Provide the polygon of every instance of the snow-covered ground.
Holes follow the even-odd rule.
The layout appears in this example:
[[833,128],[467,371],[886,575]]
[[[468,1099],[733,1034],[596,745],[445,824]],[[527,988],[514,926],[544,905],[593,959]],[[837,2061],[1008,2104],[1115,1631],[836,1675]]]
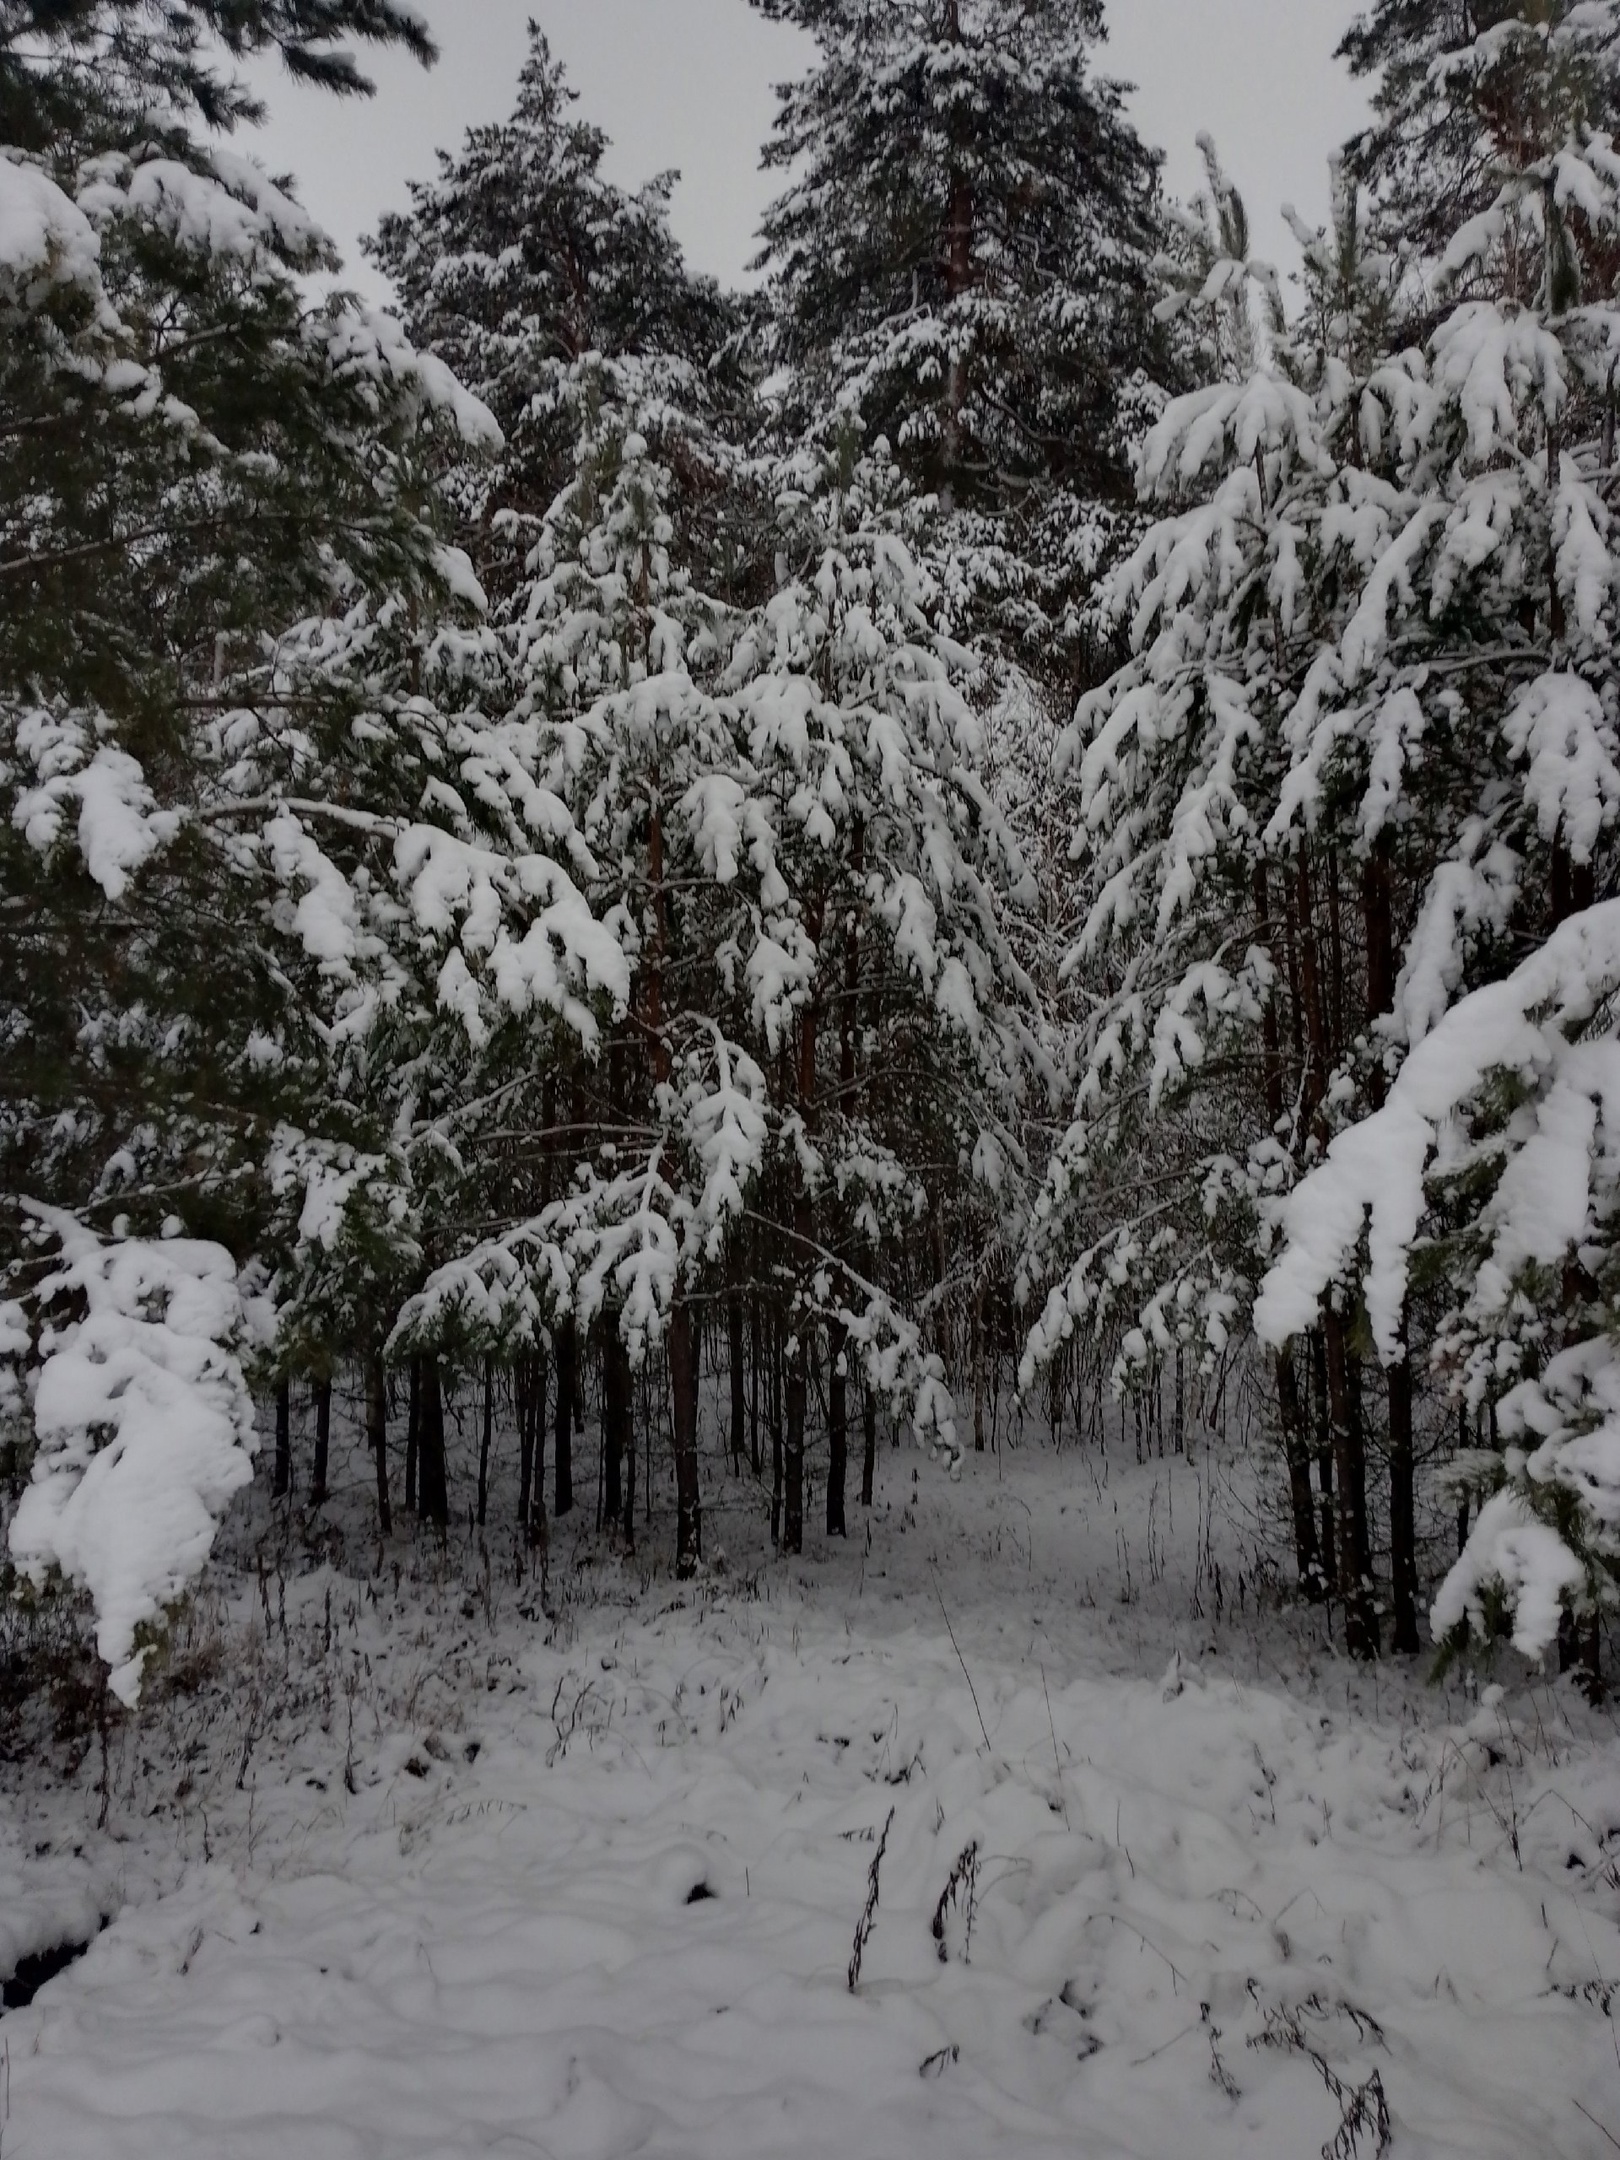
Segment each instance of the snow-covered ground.
[[[546,1591],[464,1537],[442,1561],[365,1543],[356,1460],[351,1537],[278,1536],[255,1493],[141,1720],[111,1734],[105,1830],[94,1745],[73,1770],[12,1766],[0,1835],[0,1967],[113,1916],[85,1955],[0,2021],[0,2151],[6,2160],[456,2160],[485,2152],[573,2160],[1057,2156],[1279,2160],[1377,2152],[1384,2107],[1398,2160],[1596,2160],[1620,2139],[1620,1747],[1613,1722],[1557,1683],[1436,1689],[1410,1667],[1356,1673],[1323,1641],[1320,1621],[1256,1601],[1241,1480],[1210,1457],[1145,1464],[1037,1445],[968,1461],[960,1485],[910,1451],[880,1452],[878,1504],[838,1551],[771,1561],[756,1495],[712,1465],[708,1544],[729,1557],[695,1586],[559,1534]],[[848,1970],[876,1872],[857,1986]]]

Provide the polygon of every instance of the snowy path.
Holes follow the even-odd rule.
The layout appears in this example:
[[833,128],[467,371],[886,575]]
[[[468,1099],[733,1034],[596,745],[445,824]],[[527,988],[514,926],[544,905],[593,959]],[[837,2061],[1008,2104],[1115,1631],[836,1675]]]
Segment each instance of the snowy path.
[[[11,2077],[4,2160],[456,2160],[479,2154],[674,2160],[982,2160],[990,2151],[1024,2160],[1312,2160],[1365,2088],[1370,2126],[1345,2154],[1375,2152],[1376,2072],[1401,2160],[1598,2156],[1620,2130],[1620,2070],[1606,1984],[1620,1976],[1620,1900],[1600,1837],[1620,1821],[1614,1752],[1551,1757],[1523,1749],[1489,1709],[1468,1733],[1336,1712],[1187,1665],[1159,1681],[1083,1669],[1092,1614],[1068,1614],[1057,1647],[1024,1610],[1015,1644],[1004,1597],[952,1612],[978,1706],[922,1573],[911,1597],[882,1607],[706,1596],[690,1607],[587,1610],[559,1648],[501,1620],[476,1690],[440,1689],[440,1725],[356,1730],[350,1796],[344,1697],[221,1801],[204,1863],[195,1814],[166,1895],[133,1900],[83,1959],[0,2024]],[[943,1963],[930,1924],[955,1862],[977,1840],[971,1941],[962,1897],[947,1911]],[[893,1810],[858,1991],[845,1978],[878,1837]],[[328,1577],[292,1590],[294,1631],[317,1623]],[[422,1631],[414,1655],[441,1680],[452,1638]]]

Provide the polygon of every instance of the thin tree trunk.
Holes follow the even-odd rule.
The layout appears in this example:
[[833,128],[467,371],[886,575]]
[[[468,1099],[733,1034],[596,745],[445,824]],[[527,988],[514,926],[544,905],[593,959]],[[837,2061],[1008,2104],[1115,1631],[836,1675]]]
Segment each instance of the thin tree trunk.
[[772,1457],[771,1536],[774,1549],[781,1550],[784,1462],[783,1408],[785,1391],[783,1365],[782,1323],[779,1313],[772,1313],[769,1322],[770,1344],[770,1377],[768,1409]]
[[982,1288],[975,1296],[971,1319],[971,1355],[974,1395],[974,1446],[976,1454],[985,1452],[985,1378],[983,1352]]
[[756,1288],[749,1297],[750,1361],[749,1376],[749,1429],[751,1470],[756,1479],[761,1475],[762,1465],[761,1445],[760,1388],[762,1355],[760,1300]]
[[847,1536],[845,1498],[848,1439],[847,1397],[847,1377],[844,1370],[845,1332],[841,1324],[834,1323],[829,1331],[828,1402],[829,1462],[826,1498],[826,1529],[828,1536]]
[[537,1349],[532,1359],[531,1446],[533,1471],[530,1507],[525,1523],[526,1540],[530,1547],[544,1552],[548,1543],[548,1522],[545,1500],[545,1467],[546,1400],[549,1374],[543,1349]]
[[1299,1393],[1292,1351],[1286,1347],[1276,1353],[1275,1366],[1279,1405],[1289,1479],[1298,1579],[1301,1590],[1311,1601],[1319,1601],[1324,1591],[1311,1483],[1309,1437]]
[[1352,1493],[1353,1521],[1358,1578],[1367,1586],[1368,1610],[1373,1613],[1374,1647],[1378,1647],[1378,1627],[1373,1586],[1369,1512],[1367,1496],[1367,1473],[1366,1424],[1362,1361],[1353,1346],[1347,1329],[1345,1341],[1346,1363],[1346,1394],[1352,1443],[1352,1459],[1356,1472]]
[[429,1356],[424,1362],[422,1390],[418,1464],[420,1513],[424,1519],[440,1530],[448,1528],[449,1516],[446,1471],[444,1419],[441,1375],[438,1356]]
[[745,1377],[745,1319],[741,1288],[734,1284],[728,1297],[727,1314],[729,1340],[730,1446],[733,1475],[741,1474],[745,1448],[747,1413]]
[[676,1576],[691,1577],[702,1557],[701,1518],[697,1452],[699,1372],[699,1344],[688,1301],[678,1290],[672,1304],[668,1335],[668,1347],[672,1401],[677,1514]]
[[311,1482],[310,1501],[311,1506],[321,1506],[328,1498],[332,1388],[331,1376],[323,1376],[314,1383],[315,1440]]
[[634,1554],[636,1547],[635,1526],[636,1470],[637,1463],[633,1389],[627,1358],[623,1367],[623,1424],[624,1492],[621,1529],[625,1554]]
[[479,1529],[485,1528],[487,1518],[488,1479],[493,1430],[494,1371],[492,1358],[486,1357],[484,1371],[483,1414],[478,1469],[476,1505],[476,1519]]
[[[804,1455],[808,1392],[810,1315],[800,1312],[796,1347],[787,1372],[784,1449],[784,1498],[782,1551],[795,1556],[803,1551]],[[812,1135],[817,1130],[816,1073],[818,1014],[813,1002],[802,1010],[798,1026],[797,1098],[806,1129]],[[795,1263],[800,1274],[809,1273],[816,1229],[814,1199],[802,1169],[798,1176],[794,1201]],[[807,911],[807,925],[812,940],[819,943],[821,932],[821,910],[819,901]]]
[[864,1442],[862,1484],[862,1506],[869,1509],[873,1505],[875,1474],[876,1440],[876,1400],[870,1385],[863,1387],[863,1408]]
[[517,1516],[520,1536],[526,1545],[529,1541],[529,1526],[533,1488],[536,1423],[531,1361],[523,1358],[518,1364],[515,1380],[517,1417],[519,1430],[519,1488]]
[[388,1478],[386,1442],[387,1396],[386,1377],[381,1354],[375,1351],[366,1362],[366,1401],[368,1440],[374,1456],[379,1535],[388,1536],[392,1530],[392,1517]]
[[1390,1462],[1389,1466],[1391,1557],[1394,1650],[1399,1654],[1415,1654],[1420,1648],[1417,1612],[1418,1593],[1414,1496],[1413,1379],[1409,1356],[1387,1369]]
[[631,1380],[627,1353],[617,1325],[617,1314],[608,1314],[602,1344],[602,1410],[605,1489],[604,1509],[607,1522],[617,1528],[624,1513],[623,1464],[629,1443]]
[[808,1345],[802,1331],[787,1369],[785,1393],[785,1426],[783,1456],[784,1497],[782,1551],[795,1556],[803,1550],[803,1472],[808,1383]]
[[420,1356],[412,1356],[409,1367],[409,1394],[406,1457],[405,1507],[414,1514],[418,1509],[418,1472],[422,1421],[423,1361]]
[[275,1446],[272,1485],[272,1496],[277,1499],[288,1495],[291,1483],[290,1382],[283,1377],[278,1386],[275,1401]]
[[559,1519],[571,1511],[574,1504],[572,1468],[572,1448],[577,1351],[576,1331],[572,1321],[565,1321],[557,1328],[554,1339],[557,1371],[557,1391],[554,1422],[554,1513]]
[[1311,1374],[1316,1414],[1318,1486],[1320,1514],[1319,1551],[1324,1591],[1336,1591],[1338,1582],[1333,1442],[1324,1336],[1319,1328],[1310,1337]]
[[1339,1591],[1345,1614],[1345,1643],[1352,1657],[1372,1657],[1378,1653],[1378,1626],[1364,1561],[1365,1529],[1365,1463],[1359,1421],[1353,1413],[1344,1318],[1329,1306],[1324,1309],[1323,1328],[1336,1483],[1336,1543],[1339,1561]]

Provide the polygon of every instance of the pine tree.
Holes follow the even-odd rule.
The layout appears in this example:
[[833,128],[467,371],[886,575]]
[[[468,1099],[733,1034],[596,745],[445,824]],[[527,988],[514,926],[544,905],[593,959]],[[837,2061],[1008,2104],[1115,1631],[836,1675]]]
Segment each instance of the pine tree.
[[859,415],[868,443],[886,437],[907,478],[965,516],[957,538],[962,575],[978,605],[1024,638],[1031,667],[1053,666],[1053,623],[1071,645],[1084,643],[1083,598],[1129,505],[1128,444],[1147,413],[1164,356],[1152,319],[1151,263],[1162,238],[1156,162],[1125,121],[1121,88],[1094,72],[1103,14],[1096,0],[1011,6],[1006,0],[932,0],[924,7],[836,0],[758,0],[766,12],[801,23],[819,39],[820,60],[804,80],[784,87],[766,163],[797,175],[762,224],[779,358],[789,371],[782,418],[790,432],[830,446],[849,411]]
[[439,178],[412,186],[412,209],[385,217],[369,250],[398,287],[412,340],[443,359],[495,414],[507,441],[502,457],[453,470],[449,481],[469,550],[493,595],[510,591],[547,509],[571,478],[574,437],[566,388],[570,369],[592,352],[615,361],[622,393],[637,396],[641,429],[677,471],[694,545],[701,503],[713,519],[728,460],[717,429],[736,435],[747,390],[738,311],[712,281],[689,272],[667,222],[674,174],[662,174],[629,193],[602,176],[605,134],[573,113],[575,96],[543,33],[533,26],[511,117],[470,130],[459,153],[440,152]]
[[[1407,250],[1421,281],[1408,300],[1422,307],[1431,275],[1458,233],[1495,203],[1504,180],[1589,130],[1612,130],[1620,121],[1620,38],[1610,9],[1559,0],[1379,0],[1351,26],[1339,50],[1356,76],[1373,79],[1373,123],[1347,147],[1352,176],[1374,192],[1382,238]],[[1508,263],[1493,266],[1498,281]]]
[[[1403,479],[1415,488],[1398,576],[1385,584],[1389,656],[1434,657],[1388,686],[1380,785],[1390,809],[1410,819],[1432,792],[1407,780],[1449,749],[1465,784],[1428,883],[1418,889],[1386,1033],[1393,1084],[1335,1143],[1282,1211],[1288,1249],[1268,1279],[1257,1317],[1273,1342],[1292,1333],[1308,1300],[1347,1280],[1360,1295],[1396,1401],[1421,1350],[1408,1321],[1419,1285],[1436,1305],[1432,1360],[1505,1450],[1458,1466],[1482,1505],[1462,1557],[1434,1604],[1434,1629],[1454,1648],[1472,1633],[1511,1633],[1522,1650],[1593,1662],[1593,1619],[1615,1596],[1614,1475],[1602,1438],[1609,1387],[1609,1188],[1603,1131],[1614,1035],[1609,1019],[1620,741],[1611,664],[1616,571],[1607,498],[1613,479],[1612,304],[1580,289],[1603,275],[1620,221],[1620,172],[1607,133],[1587,126],[1604,105],[1620,12],[1604,6],[1530,25],[1510,14],[1491,50],[1514,57],[1520,138],[1490,200],[1441,251],[1443,280],[1463,293],[1440,321],[1403,430]],[[1497,87],[1486,66],[1457,79]]]
[[[1307,1255],[1266,1309],[1302,1574],[1321,1566],[1345,1600],[1352,1649],[1375,1646],[1364,1448],[1380,1431],[1356,1372],[1369,1327],[1383,1367],[1396,1644],[1416,1647],[1413,1396],[1433,1347],[1453,1362],[1468,1335],[1466,1283],[1451,1319],[1426,1276],[1422,1298],[1391,1297],[1390,1249],[1418,1220],[1422,1158],[1396,1178],[1384,1113],[1456,997],[1505,973],[1549,927],[1604,889],[1619,803],[1609,662],[1612,567],[1602,485],[1614,452],[1607,414],[1607,306],[1573,306],[1566,274],[1612,230],[1615,169],[1607,139],[1554,132],[1538,162],[1510,175],[1442,256],[1466,295],[1452,300],[1421,351],[1404,342],[1406,256],[1380,251],[1350,185],[1336,184],[1334,223],[1307,241],[1308,309],[1272,336],[1273,363],[1173,405],[1147,442],[1141,477],[1150,494],[1181,503],[1120,574],[1114,602],[1131,616],[1138,657],[1079,710],[1074,751],[1092,908],[1075,962],[1104,993],[1088,1026],[1079,1120],[1055,1160],[1048,1205],[1057,1219],[1145,1145],[1134,1103],[1178,1103],[1181,1179],[1095,1234],[1035,1333],[1037,1355],[1126,1291],[1125,1365],[1190,1327],[1217,1344],[1243,1322],[1279,1224]],[[1331,1448],[1334,1502],[1312,1541],[1305,1405],[1318,1378]],[[1364,1309],[1352,1257],[1363,1219],[1334,1165],[1357,1163],[1369,1198],[1396,1181],[1373,1226],[1377,1294]],[[1370,1115],[1382,1154],[1338,1131]],[[1493,294],[1481,263],[1514,266]],[[1304,1340],[1306,1385],[1289,1361]]]
[[402,1317],[400,1341],[444,1342],[482,1315],[602,1355],[605,1402],[624,1394],[623,1367],[668,1364],[677,1492],[677,1565],[690,1570],[702,1556],[695,1417],[703,1308],[745,1296],[769,1317],[787,1403],[781,1540],[801,1544],[807,1423],[815,1370],[825,1358],[837,1464],[852,1374],[949,1450],[957,1443],[944,1366],[907,1275],[908,1242],[952,1200],[911,1167],[940,1148],[998,1201],[1017,1173],[1014,1119],[1023,1072],[1030,989],[1010,953],[1004,914],[1027,887],[1014,844],[978,778],[979,733],[956,680],[964,658],[929,622],[934,586],[897,527],[893,468],[857,467],[786,511],[810,569],[758,610],[730,610],[703,595],[682,565],[664,469],[634,426],[611,363],[588,361],[574,373],[578,477],[552,509],[510,636],[527,693],[515,710],[532,772],[561,802],[553,837],[582,851],[571,870],[623,957],[627,986],[602,1038],[559,1067],[532,1140],[545,1169],[530,1217],[485,1232],[436,1270]]
[[[89,1355],[129,1328],[152,1368],[140,1400],[165,1405],[192,1440],[169,1461],[177,1486],[93,1595],[117,1620],[107,1651],[133,1686],[128,1646],[205,1556],[213,1519],[242,1474],[248,1418],[238,1354],[248,1348],[235,1272],[259,1243],[272,1264],[281,1166],[298,1136],[345,1173],[365,1157],[368,1132],[336,1084],[359,1039],[428,955],[437,961],[478,902],[473,952],[488,951],[487,894],[473,875],[432,881],[456,835],[410,839],[398,798],[367,801],[378,734],[354,725],[385,685],[288,659],[287,625],[319,623],[292,645],[352,646],[355,619],[431,619],[447,636],[483,606],[465,559],[444,546],[422,479],[436,431],[495,448],[494,421],[391,321],[345,298],[311,303],[301,283],[332,251],[289,192],[194,125],[249,110],[204,37],[217,12],[225,50],[281,43],[294,67],[344,88],[363,86],[351,60],[326,48],[345,27],[429,49],[414,17],[385,5],[311,9],[16,11],[6,19],[6,111],[21,141],[0,151],[0,388],[9,418],[0,447],[0,864],[5,896],[3,1188],[15,1202],[0,1228],[11,1315],[7,1351],[25,1362]],[[54,1435],[35,1422],[39,1441],[25,1558],[89,1581],[89,1557],[116,1548],[120,1482],[165,1459],[128,1445],[98,1468],[95,1431]],[[404,801],[445,810],[421,784],[438,718],[414,682],[400,701],[418,734],[392,746],[416,770]],[[95,1325],[50,1325],[63,1288],[84,1292]],[[371,839],[341,863],[315,843],[311,828]]]
[[9,0],[0,19],[0,140],[33,155],[46,152],[60,135],[82,135],[92,114],[102,128],[126,131],[102,146],[128,149],[142,131],[162,138],[181,116],[193,115],[208,128],[224,130],[262,117],[263,106],[226,63],[275,49],[291,76],[339,94],[368,94],[371,87],[344,40],[404,47],[425,63],[436,51],[417,11],[400,0]]

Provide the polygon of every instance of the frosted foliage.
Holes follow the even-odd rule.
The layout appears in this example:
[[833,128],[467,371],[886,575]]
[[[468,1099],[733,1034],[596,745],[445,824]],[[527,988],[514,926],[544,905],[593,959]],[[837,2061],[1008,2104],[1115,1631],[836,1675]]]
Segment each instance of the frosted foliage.
[[137,218],[155,227],[182,246],[218,258],[232,258],[254,269],[289,259],[314,263],[327,255],[331,245],[302,208],[249,159],[218,147],[205,154],[209,170],[198,171],[171,158],[153,156],[136,161],[110,157],[97,160],[79,188],[78,207],[94,226],[103,227],[118,218]]
[[[62,1257],[36,1293],[42,1316],[32,1410],[38,1446],[31,1477],[10,1527],[10,1550],[19,1568],[38,1584],[54,1568],[89,1592],[95,1612],[97,1646],[119,1699],[133,1705],[151,1645],[135,1641],[201,1570],[227,1502],[250,1479],[254,1410],[239,1358],[245,1320],[235,1267],[224,1248],[192,1239],[102,1241],[65,1214],[36,1207],[30,1210],[59,1242]],[[59,1300],[73,1317],[54,1317]]]
[[[0,716],[0,727],[10,720],[17,753],[16,779],[33,781],[18,788],[11,821],[37,853],[48,855],[60,838],[69,813],[76,812],[74,831],[85,870],[112,901],[122,897],[134,872],[175,835],[181,821],[174,812],[160,809],[137,760],[111,742],[98,742],[95,717],[35,710]],[[0,778],[12,777],[0,762]]]
[[1539,677],[1514,701],[1503,728],[1511,752],[1526,765],[1525,790],[1542,836],[1550,840],[1563,833],[1573,862],[1588,863],[1601,832],[1613,824],[1620,801],[1620,770],[1615,763],[1616,733],[1596,690],[1576,675],[1549,674]]
[[1585,1571],[1555,1530],[1540,1522],[1516,1490],[1503,1489],[1485,1502],[1457,1564],[1450,1570],[1432,1604],[1431,1622],[1437,1641],[1466,1621],[1482,1636],[1487,1633],[1484,1597],[1491,1590],[1503,1596],[1514,1612],[1512,1641],[1524,1655],[1538,1659],[1556,1640],[1563,1598],[1581,1586]]
[[[1580,1236],[1593,1203],[1592,1180],[1602,1180],[1597,1200],[1605,1200],[1614,1169],[1607,1146],[1597,1151],[1595,1127],[1584,1113],[1585,1135],[1572,1148],[1566,1120],[1575,1101],[1591,1102],[1604,1112],[1620,1079],[1620,1050],[1608,1025],[1596,1041],[1578,1034],[1620,986],[1620,902],[1604,902],[1569,919],[1513,975],[1461,998],[1408,1057],[1383,1108],[1334,1138],[1325,1160],[1290,1194],[1283,1211],[1285,1249],[1265,1279],[1255,1310],[1261,1338],[1276,1343],[1311,1325],[1322,1293],[1354,1262],[1364,1228],[1369,1242],[1363,1285],[1377,1348],[1386,1361],[1396,1357],[1411,1251],[1426,1209],[1425,1176],[1442,1144],[1456,1149],[1455,1120],[1479,1104],[1488,1079],[1510,1073],[1533,1093],[1510,1129],[1512,1151],[1530,1150],[1531,1173],[1505,1176],[1484,1218],[1491,1232],[1490,1263],[1503,1276],[1528,1257],[1549,1262]],[[1480,1296],[1493,1296],[1494,1276],[1482,1274]]]
[[[1216,284],[1182,290],[1173,313],[1238,311],[1248,333],[1220,348],[1235,374],[1168,401],[1141,444],[1137,488],[1156,519],[1108,581],[1105,609],[1131,643],[1125,665],[1081,699],[1056,761],[1070,805],[1076,910],[1060,978],[1076,990],[1071,1111],[1035,1210],[1023,1282],[1046,1296],[1028,1346],[1027,1379],[1077,1331],[1120,1326],[1125,1367],[1200,1337],[1206,1353],[1246,1316],[1280,1224],[1290,1257],[1269,1279],[1258,1309],[1271,1342],[1308,1328],[1365,1234],[1367,1295],[1380,1351],[1395,1355],[1428,1170],[1511,1046],[1475,1040],[1485,1012],[1467,993],[1520,956],[1526,918],[1607,858],[1620,812],[1620,758],[1612,661],[1617,571],[1597,433],[1620,316],[1602,299],[1574,308],[1532,278],[1524,305],[1481,283],[1429,300],[1427,343],[1398,343],[1390,330],[1412,262],[1376,245],[1367,200],[1339,169],[1330,229],[1295,228],[1306,257],[1306,305],[1292,321],[1240,246],[1243,218],[1225,200]],[[1593,1012],[1559,970],[1595,964],[1596,915],[1511,989],[1503,1021],[1534,1042],[1535,1129],[1478,1228],[1489,1244],[1473,1300],[1580,1245],[1585,1169],[1608,1145],[1589,1131],[1607,1084],[1570,1037]],[[1493,184],[1492,222],[1461,245],[1537,259],[1554,205],[1608,233],[1620,210],[1609,139],[1585,133],[1567,155]],[[1306,969],[1330,966],[1359,1009],[1311,1021]],[[1154,1173],[1167,1113],[1182,1160],[1176,1199]],[[1258,1067],[1269,1013],[1266,1085],[1234,1090],[1211,1078]],[[1382,909],[1391,949],[1375,972],[1370,923]],[[1404,1078],[1374,1120],[1355,1128],[1407,1059]],[[1266,288],[1263,337],[1243,279]],[[1366,940],[1338,946],[1347,906]]]
[[[1570,918],[1511,976],[1460,999],[1409,1056],[1382,1109],[1342,1133],[1281,1207],[1285,1246],[1262,1286],[1254,1314],[1261,1339],[1275,1343],[1312,1324],[1324,1293],[1347,1273],[1358,1277],[1380,1356],[1397,1359],[1412,1251],[1428,1225],[1430,1187],[1495,1164],[1495,1183],[1478,1209],[1452,1333],[1479,1384],[1517,1364],[1536,1280],[1569,1281],[1566,1269],[1601,1276],[1620,1199],[1620,1049],[1609,1007],[1620,986],[1620,903],[1611,900]],[[1584,1559],[1620,1553],[1620,1373],[1606,1335],[1599,1333],[1552,1356],[1541,1376],[1509,1389],[1498,1405],[1498,1423],[1510,1449],[1493,1474],[1506,1482],[1488,1501],[1435,1604],[1437,1636],[1466,1619],[1480,1625],[1486,1589],[1501,1597],[1513,1613],[1515,1642],[1530,1655],[1544,1652],[1556,1633],[1562,1599],[1587,1587]],[[1554,1497],[1559,1490],[1578,1501],[1577,1553]],[[1516,1104],[1500,1126],[1488,1114],[1506,1086]]]
[[10,152],[0,152],[0,290],[28,305],[38,304],[53,285],[71,285],[99,291],[99,239],[85,211],[45,174]]

